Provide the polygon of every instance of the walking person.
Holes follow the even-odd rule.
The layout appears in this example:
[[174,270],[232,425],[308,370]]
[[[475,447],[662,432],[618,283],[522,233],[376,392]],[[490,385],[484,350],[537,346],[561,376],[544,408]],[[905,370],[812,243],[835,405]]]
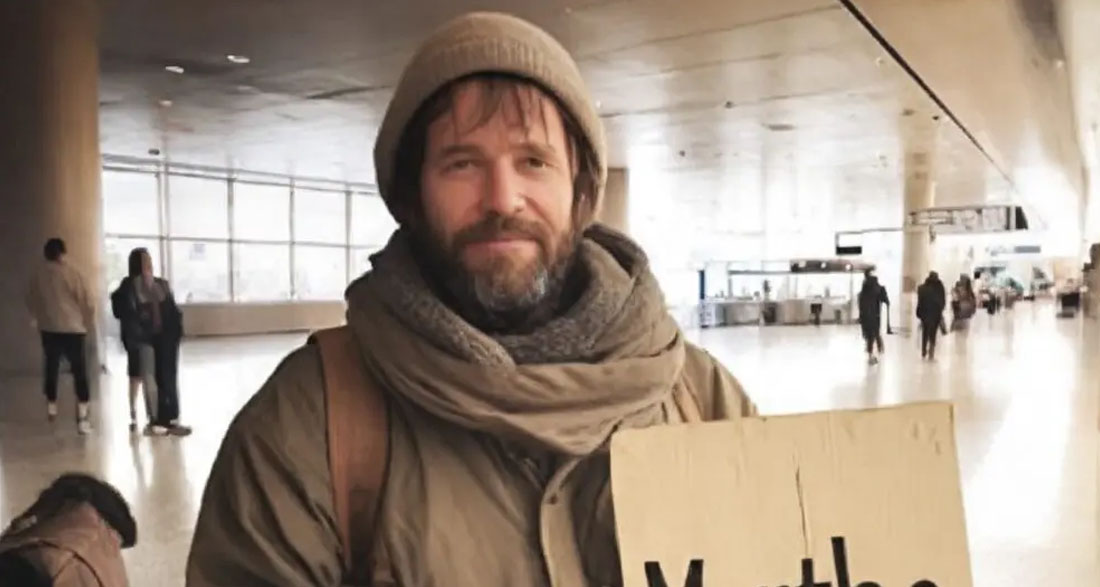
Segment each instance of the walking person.
[[66,246],[61,238],[50,238],[44,246],[45,263],[39,267],[29,284],[26,299],[26,306],[40,334],[44,355],[44,391],[47,401],[47,417],[51,422],[58,416],[57,393],[61,358],[64,357],[69,364],[78,401],[76,418],[79,434],[89,434],[92,430],[89,414],[90,391],[85,352],[85,340],[94,323],[94,299],[80,273],[65,262]]
[[976,310],[977,302],[972,281],[969,276],[962,274],[952,290],[952,306],[953,318],[950,330],[953,331],[965,329]]
[[880,356],[884,351],[884,343],[881,331],[882,305],[884,304],[885,294],[884,288],[880,285],[876,276],[868,272],[865,277],[861,290],[858,296],[858,305],[860,313],[859,319],[868,357],[868,363],[872,365],[878,364],[879,360],[875,353],[876,346]]
[[182,338],[182,316],[167,281],[154,276],[151,256],[145,248],[138,248],[131,251],[128,262],[129,273],[112,295],[112,309],[120,321],[123,344],[127,352],[127,369],[130,380],[130,404],[131,430],[136,431],[136,397],[139,389],[143,389],[147,419],[146,434],[160,436],[168,434],[183,436],[191,434],[191,429],[179,423],[178,372],[179,345]]
[[916,314],[921,326],[921,348],[922,357],[934,361],[937,336],[941,330],[946,331],[943,315],[946,305],[946,291],[943,283],[936,272],[932,270],[924,283],[917,289],[918,301]]

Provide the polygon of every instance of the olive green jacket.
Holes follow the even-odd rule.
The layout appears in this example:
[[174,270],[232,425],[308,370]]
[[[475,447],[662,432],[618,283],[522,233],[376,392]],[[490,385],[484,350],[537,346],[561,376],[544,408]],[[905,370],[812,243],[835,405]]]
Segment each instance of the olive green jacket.
[[[582,459],[550,458],[548,463],[519,454],[494,439],[439,420],[414,405],[391,395],[391,458],[376,541],[391,565],[393,579],[375,583],[408,587],[566,587],[621,585],[609,488],[609,457],[605,451]],[[336,586],[341,584],[341,552],[333,511],[321,364],[317,348],[307,346],[292,353],[233,421],[215,462],[204,496],[187,568],[187,585],[194,587],[289,586]],[[706,352],[688,344],[682,380],[697,398],[703,420],[738,418],[756,412],[736,380]],[[665,411],[668,422],[680,421],[674,410]]]

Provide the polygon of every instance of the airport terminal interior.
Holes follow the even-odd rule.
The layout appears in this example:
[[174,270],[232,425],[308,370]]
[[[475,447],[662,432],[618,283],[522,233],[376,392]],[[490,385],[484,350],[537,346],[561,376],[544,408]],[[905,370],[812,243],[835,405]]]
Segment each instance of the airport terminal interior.
[[[0,248],[0,528],[7,527],[53,479],[68,471],[88,472],[114,485],[133,508],[140,540],[123,554],[131,585],[181,586],[203,490],[227,427],[284,357],[315,331],[344,323],[346,286],[368,271],[398,225],[380,196],[372,152],[388,103],[419,42],[447,20],[474,10],[502,11],[529,20],[557,38],[577,62],[607,137],[608,179],[598,219],[639,243],[683,336],[726,365],[764,417],[935,401],[951,403],[973,585],[1100,585],[1100,244],[1100,0],[404,0],[158,0],[0,2]],[[180,419],[194,434],[160,436],[129,425],[127,360],[109,295],[128,274],[128,255],[139,246],[149,251],[154,273],[168,281],[183,314],[179,369]],[[78,431],[72,378],[62,373],[56,420],[47,419],[40,339],[24,301],[47,238],[64,238],[67,262],[90,284],[97,310],[95,327],[85,338],[92,393],[89,432]],[[946,319],[933,361],[922,358],[917,290],[933,270],[946,285]],[[889,297],[881,326],[884,348],[869,361],[860,320],[860,291],[870,271]]]

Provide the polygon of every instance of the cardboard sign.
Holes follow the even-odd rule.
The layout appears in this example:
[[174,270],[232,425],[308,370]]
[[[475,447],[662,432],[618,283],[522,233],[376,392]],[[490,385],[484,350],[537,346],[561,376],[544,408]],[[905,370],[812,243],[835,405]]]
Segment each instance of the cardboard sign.
[[612,439],[612,489],[625,587],[972,587],[951,405],[935,403],[874,410],[832,412],[624,431]]

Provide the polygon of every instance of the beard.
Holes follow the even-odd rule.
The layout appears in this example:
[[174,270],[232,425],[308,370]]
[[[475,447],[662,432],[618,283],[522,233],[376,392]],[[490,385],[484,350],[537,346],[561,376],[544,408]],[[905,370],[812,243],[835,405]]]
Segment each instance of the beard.
[[[434,284],[443,301],[474,326],[489,333],[525,333],[547,322],[568,303],[567,283],[573,270],[579,239],[578,231],[570,229],[556,235],[545,223],[492,213],[478,222],[462,229],[449,240],[427,226],[412,231],[414,244],[424,264],[428,281]],[[478,263],[467,262],[464,253],[470,245],[507,238],[531,240],[537,247],[534,257],[501,253],[492,255]]]

